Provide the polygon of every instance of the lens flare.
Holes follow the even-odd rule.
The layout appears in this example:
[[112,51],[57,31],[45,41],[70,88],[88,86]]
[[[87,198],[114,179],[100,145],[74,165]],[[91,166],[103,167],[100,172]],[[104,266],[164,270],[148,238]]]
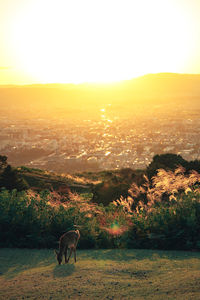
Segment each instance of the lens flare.
[[116,221],[115,222],[111,224],[109,228],[105,228],[104,226],[104,228],[110,235],[115,236],[119,236],[121,235],[128,230],[127,226],[121,225]]

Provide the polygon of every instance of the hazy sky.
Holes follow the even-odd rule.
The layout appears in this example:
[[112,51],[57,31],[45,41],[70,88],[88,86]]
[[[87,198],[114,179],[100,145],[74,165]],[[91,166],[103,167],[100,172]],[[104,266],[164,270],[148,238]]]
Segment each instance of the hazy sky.
[[0,0],[0,18],[1,22],[0,31],[0,84],[16,84],[56,82],[106,82],[131,78],[148,73],[166,72],[189,73],[200,73],[200,0]]

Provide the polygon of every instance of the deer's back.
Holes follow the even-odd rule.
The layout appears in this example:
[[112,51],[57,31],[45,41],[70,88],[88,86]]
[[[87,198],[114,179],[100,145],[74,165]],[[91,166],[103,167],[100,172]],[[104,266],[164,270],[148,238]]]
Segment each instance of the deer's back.
[[80,234],[78,230],[74,231],[69,231],[61,236],[60,241],[60,245],[61,247],[65,247],[67,246],[68,248],[76,246],[74,247],[76,247],[78,240],[80,236]]

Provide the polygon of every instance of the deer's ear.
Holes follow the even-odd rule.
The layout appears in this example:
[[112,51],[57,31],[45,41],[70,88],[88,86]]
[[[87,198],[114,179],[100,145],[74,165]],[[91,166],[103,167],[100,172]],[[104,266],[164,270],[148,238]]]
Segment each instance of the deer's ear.
[[55,249],[54,251],[57,256],[58,254],[58,253]]

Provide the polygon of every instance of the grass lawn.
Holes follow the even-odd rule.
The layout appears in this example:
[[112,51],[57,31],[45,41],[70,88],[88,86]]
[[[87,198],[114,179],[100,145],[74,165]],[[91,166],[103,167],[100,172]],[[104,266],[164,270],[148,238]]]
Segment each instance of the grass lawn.
[[69,264],[58,266],[55,257],[53,250],[6,249],[0,249],[0,299],[74,299],[151,299],[155,300],[160,299],[169,299],[173,300],[178,299],[184,300],[191,299],[200,300],[200,253],[194,252],[165,251],[143,250],[91,250],[77,251],[77,262],[75,265],[72,257]]

